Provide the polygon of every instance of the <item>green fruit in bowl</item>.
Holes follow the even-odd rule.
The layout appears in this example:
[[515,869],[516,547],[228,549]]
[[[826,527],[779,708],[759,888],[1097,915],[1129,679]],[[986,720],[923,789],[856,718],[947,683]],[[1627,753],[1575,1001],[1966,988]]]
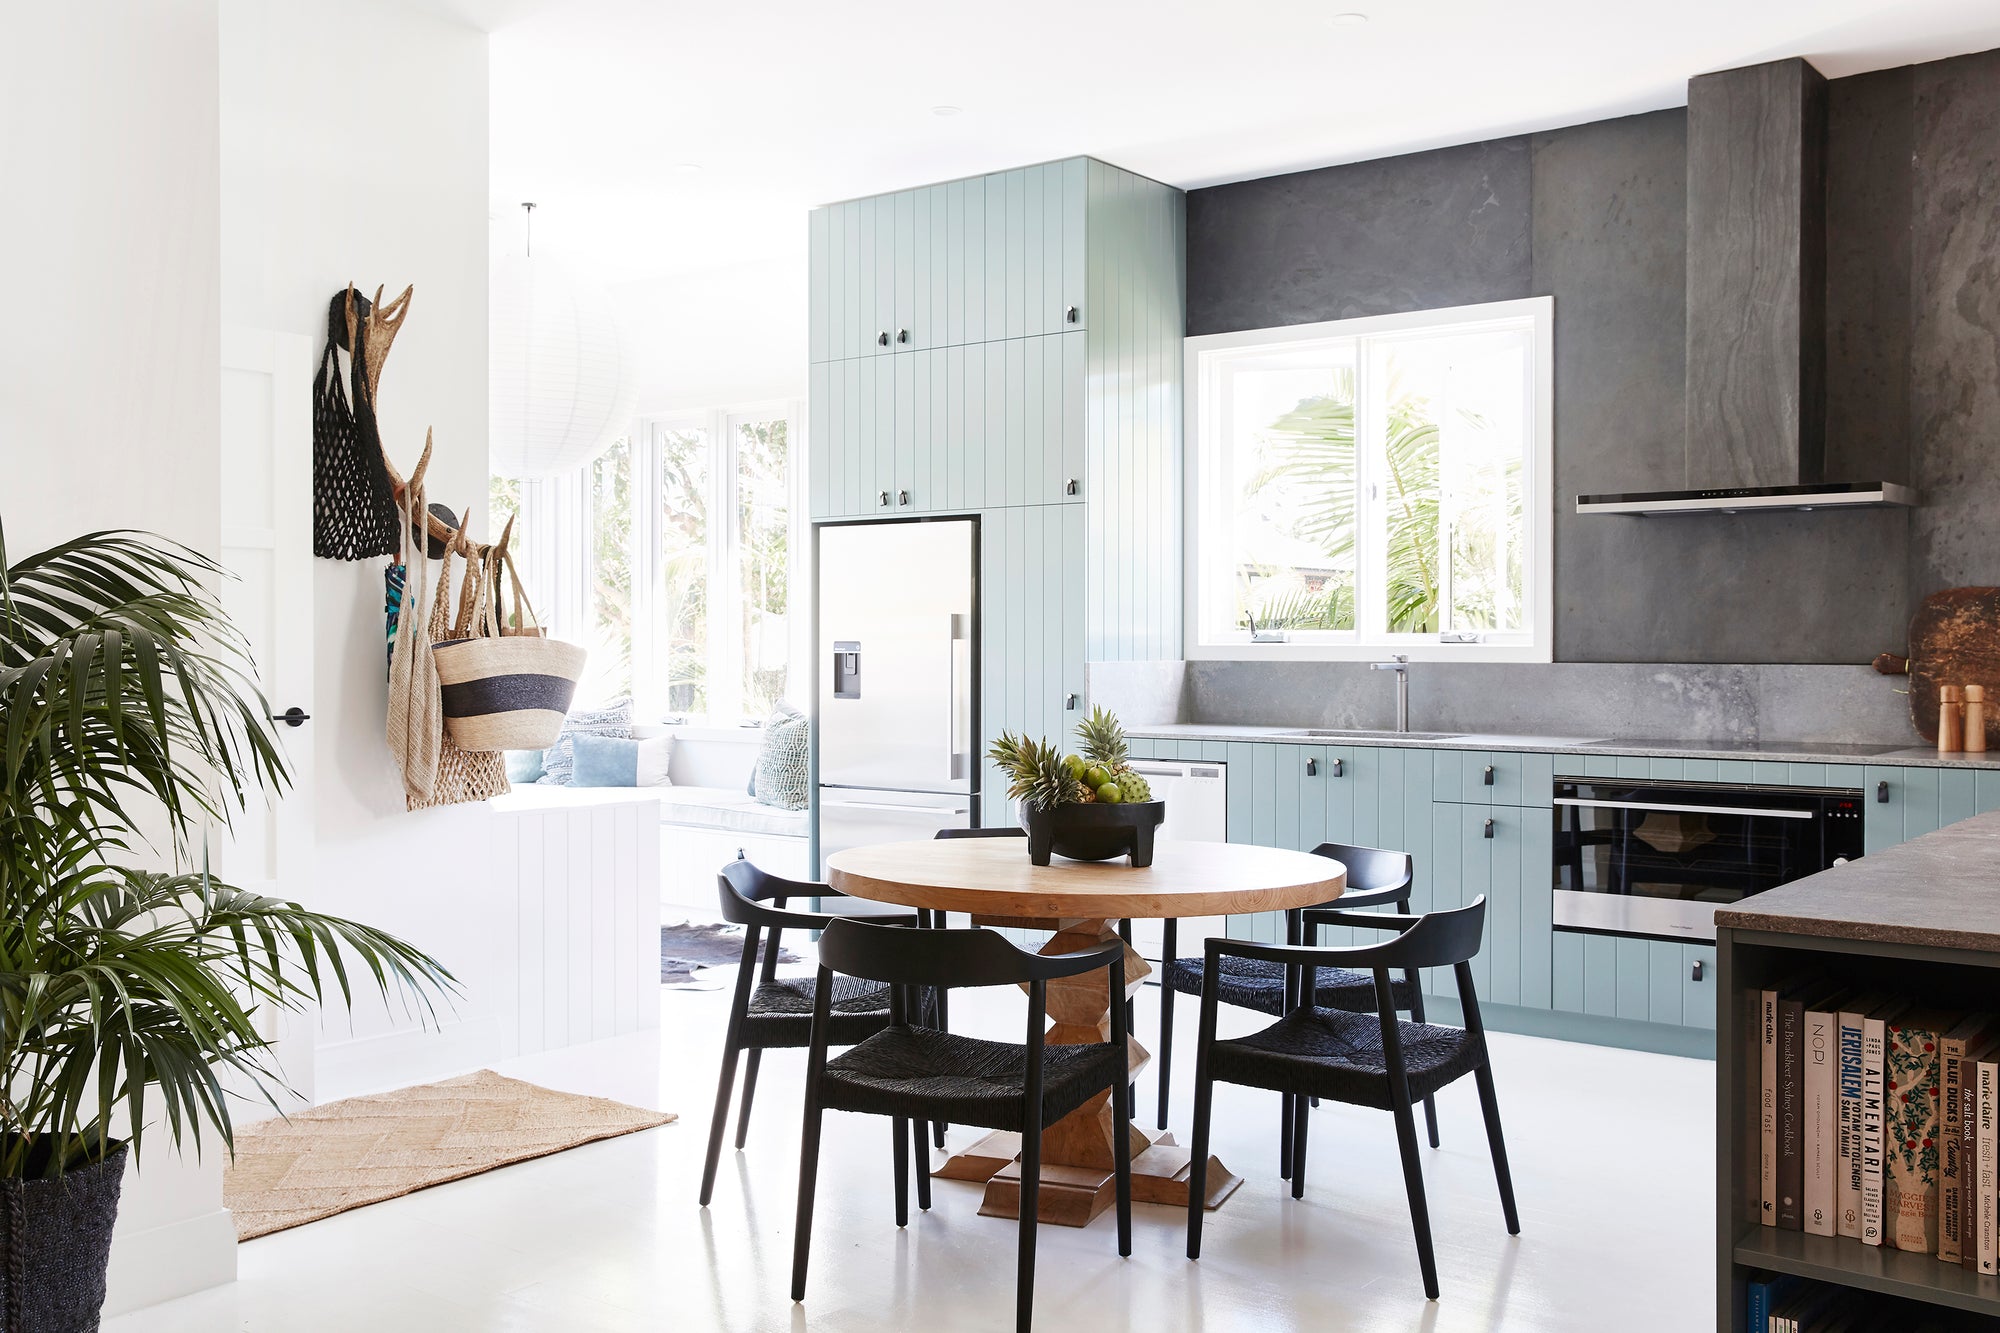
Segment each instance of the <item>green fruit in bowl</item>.
[[1067,754],[1063,761],[1072,777],[1080,780],[1084,778],[1087,768],[1085,761],[1077,754]]
[[1136,772],[1125,770],[1115,776],[1114,781],[1121,791],[1123,799],[1128,802],[1147,802],[1153,799],[1149,783]]
[[1088,767],[1082,776],[1082,780],[1093,789],[1100,789],[1112,781],[1112,776],[1109,770],[1099,765],[1093,765]]
[[1113,781],[1106,781],[1096,789],[1098,798],[1102,802],[1110,804],[1122,803],[1125,799],[1124,794],[1117,783]]

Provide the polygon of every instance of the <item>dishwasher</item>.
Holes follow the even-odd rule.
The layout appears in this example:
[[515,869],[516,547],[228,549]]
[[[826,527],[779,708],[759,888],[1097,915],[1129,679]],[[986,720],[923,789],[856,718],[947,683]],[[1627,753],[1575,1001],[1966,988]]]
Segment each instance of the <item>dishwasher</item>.
[[[1155,798],[1165,801],[1165,818],[1157,836],[1174,841],[1227,841],[1227,764],[1209,761],[1131,760],[1132,769],[1147,780]],[[1226,916],[1183,918],[1178,929],[1177,950],[1185,956],[1199,956],[1205,938],[1226,934]],[[1133,920],[1133,946],[1140,955],[1157,965],[1162,958],[1162,922],[1156,919]]]

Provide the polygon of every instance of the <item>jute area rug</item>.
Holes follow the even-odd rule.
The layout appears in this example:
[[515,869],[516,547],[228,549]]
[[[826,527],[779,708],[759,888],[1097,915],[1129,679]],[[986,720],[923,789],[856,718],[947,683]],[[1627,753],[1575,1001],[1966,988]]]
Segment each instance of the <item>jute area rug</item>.
[[609,1100],[559,1092],[485,1070],[441,1082],[330,1103],[239,1128],[234,1161],[225,1173],[224,1198],[242,1241],[573,1147],[671,1123],[678,1117]]

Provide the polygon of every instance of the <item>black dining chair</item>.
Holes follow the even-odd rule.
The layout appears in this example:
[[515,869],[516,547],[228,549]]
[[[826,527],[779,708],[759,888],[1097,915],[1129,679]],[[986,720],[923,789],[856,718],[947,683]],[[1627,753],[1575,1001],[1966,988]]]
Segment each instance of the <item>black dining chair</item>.
[[[939,829],[934,835],[936,839],[1016,837],[1026,838],[1026,830],[1017,826]],[[941,991],[936,998],[939,1026],[946,1027],[948,1015],[946,995]],[[1118,930],[1122,940],[1129,948],[1133,938],[1133,928],[1130,919],[1119,921]],[[946,923],[944,911],[936,911],[922,924],[941,929]],[[1136,1023],[1136,1006],[1129,997],[1125,1005],[1128,1029]],[[1129,1114],[1136,1116],[1136,1083],[1128,1085]],[[937,1145],[943,1147],[944,1126],[936,1126]],[[1167,926],[1170,932],[1173,924],[1170,920]]]
[[[918,918],[910,911],[849,897],[822,883],[793,881],[765,872],[740,856],[718,872],[719,905],[724,919],[744,927],[744,942],[732,1000],[699,1200],[705,1208],[711,1200],[740,1055],[747,1051],[735,1147],[744,1149],[763,1050],[770,1048],[805,1048],[811,1039],[811,1023],[819,983],[812,978],[777,978],[782,933],[787,930],[823,930],[833,917],[830,911],[799,911],[786,906],[791,899],[818,899],[842,909],[915,925]],[[835,981],[829,998],[832,1020],[829,1041],[848,1046],[885,1027],[891,1021],[888,988],[841,978]],[[757,960],[760,940],[766,948],[761,963]]]
[[[1339,898],[1315,908],[1297,909],[1287,912],[1287,944],[1317,946],[1326,912],[1388,906],[1407,913],[1413,888],[1413,858],[1406,852],[1327,842],[1313,849],[1313,854],[1340,861],[1346,869],[1346,888]],[[1300,972],[1259,959],[1227,956],[1219,980],[1221,1002],[1275,1016],[1283,1015],[1302,984]],[[1199,997],[1203,992],[1203,958],[1177,956],[1177,922],[1164,922],[1158,1104],[1158,1125],[1164,1130],[1168,1118],[1174,1001],[1176,992]],[[1332,967],[1317,971],[1316,1005],[1367,1013],[1375,1008],[1372,980],[1366,973]],[[1392,983],[1397,1008],[1421,1023],[1425,1016],[1422,991],[1415,970],[1407,970]],[[1292,1167],[1291,1128],[1294,1118],[1288,1097],[1280,1113],[1280,1177],[1289,1179]],[[1429,1144],[1434,1148],[1440,1143],[1434,1106],[1428,1097],[1424,1103]]]
[[[1119,1254],[1131,1253],[1130,1129],[1125,1100],[1115,1094],[1125,1081],[1127,1034],[1122,1007],[1113,1005],[1110,1042],[1069,1045],[1045,1045],[1048,982],[1107,969],[1113,993],[1124,984],[1123,944],[1058,955],[1031,954],[991,929],[913,930],[859,921],[834,920],[821,936],[818,987],[808,1060],[792,1288],[793,1300],[804,1299],[823,1114],[830,1110],[889,1116],[896,1145],[896,1217],[898,1226],[906,1225],[909,1158],[919,1166],[918,1205],[929,1207],[929,1182],[920,1151],[923,1121],[944,1120],[1021,1134],[1016,1325],[1024,1333],[1031,1328],[1042,1130],[1106,1090],[1117,1121],[1113,1141]],[[1024,1045],[981,1040],[913,1025],[914,991],[965,986],[1025,986],[1029,995]],[[892,1023],[839,1055],[827,1057],[838,1025],[830,1004],[836,973],[892,988]]]
[[[1476,1082],[1508,1234],[1520,1230],[1481,1016],[1469,962],[1480,951],[1487,900],[1482,896],[1468,906],[1416,916],[1328,910],[1329,924],[1395,930],[1397,938],[1379,943],[1331,948],[1267,945],[1220,938],[1207,941],[1196,1075],[1196,1103],[1189,1197],[1204,1197],[1215,1081],[1278,1091],[1291,1099],[1295,1115],[1291,1192],[1302,1199],[1307,1169],[1307,1099],[1317,1097],[1393,1112],[1425,1292],[1435,1301],[1439,1288],[1412,1105],[1469,1072]],[[1370,975],[1376,998],[1373,1015],[1302,1003],[1296,998],[1281,1019],[1253,1035],[1229,1040],[1216,1039],[1216,1020],[1224,963],[1231,958],[1258,959],[1282,966],[1352,968]],[[1463,1029],[1398,1019],[1391,970],[1452,966],[1465,1023]],[[1191,1260],[1200,1256],[1202,1209],[1189,1209],[1187,1253]]]

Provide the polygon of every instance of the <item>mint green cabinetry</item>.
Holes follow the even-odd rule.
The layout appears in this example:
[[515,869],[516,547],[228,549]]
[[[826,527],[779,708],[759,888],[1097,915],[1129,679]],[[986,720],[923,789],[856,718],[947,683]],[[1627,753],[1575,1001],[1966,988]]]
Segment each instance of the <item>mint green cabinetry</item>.
[[1865,850],[1870,854],[1977,814],[2000,808],[2000,771],[1963,768],[1868,766],[1864,772]]

